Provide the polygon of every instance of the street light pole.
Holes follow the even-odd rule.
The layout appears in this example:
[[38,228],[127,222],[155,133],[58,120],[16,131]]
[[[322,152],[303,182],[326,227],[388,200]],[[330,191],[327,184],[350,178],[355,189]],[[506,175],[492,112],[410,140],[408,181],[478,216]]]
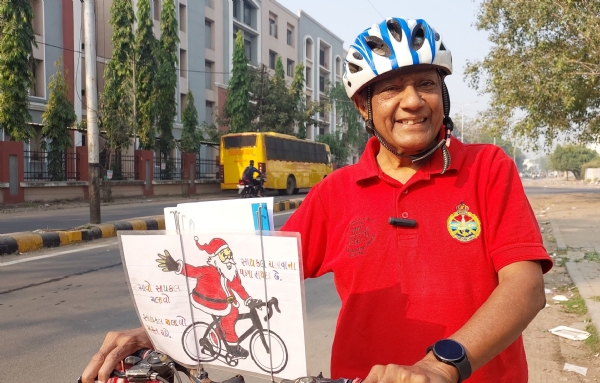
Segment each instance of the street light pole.
[[461,109],[461,139],[460,137],[461,142],[464,142],[464,106],[470,105],[473,104],[478,103],[478,101],[474,101],[474,102],[465,103],[459,104],[459,105]]
[[87,122],[88,167],[88,190],[90,206],[90,223],[97,224],[101,222],[100,205],[99,178],[100,176],[99,153],[99,135],[97,109],[98,111],[97,86],[96,49],[95,42],[96,36],[95,25],[94,0],[84,0],[84,20],[86,84],[86,100],[87,108],[86,112]]

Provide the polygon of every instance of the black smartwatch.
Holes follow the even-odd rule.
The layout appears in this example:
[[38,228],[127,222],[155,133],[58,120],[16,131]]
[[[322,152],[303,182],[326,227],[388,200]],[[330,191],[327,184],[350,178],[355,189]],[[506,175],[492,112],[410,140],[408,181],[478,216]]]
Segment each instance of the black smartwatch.
[[459,342],[451,339],[443,339],[438,341],[431,346],[428,347],[427,352],[433,351],[434,355],[438,361],[454,366],[458,370],[459,376],[458,383],[460,383],[469,378],[471,374],[471,366],[464,348]]

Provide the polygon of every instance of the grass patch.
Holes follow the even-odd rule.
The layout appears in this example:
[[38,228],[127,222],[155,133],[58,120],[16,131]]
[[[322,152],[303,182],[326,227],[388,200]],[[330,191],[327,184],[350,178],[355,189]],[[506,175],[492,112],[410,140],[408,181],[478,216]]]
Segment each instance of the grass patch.
[[548,236],[547,239],[547,241],[551,243],[555,243],[557,242],[556,238],[552,236]]
[[598,262],[600,262],[600,254],[597,252],[586,252],[584,256],[584,259],[591,261]]
[[600,352],[600,340],[598,336],[598,332],[595,326],[591,323],[586,326],[586,331],[590,333],[592,335],[589,337],[584,341],[586,345],[590,347],[593,353],[595,353],[595,354]]
[[600,296],[593,296],[589,298],[593,300],[599,302],[600,302]]
[[576,288],[570,289],[573,295],[567,302],[560,302],[563,307],[565,308],[565,312],[574,314],[579,315],[583,315],[587,314],[587,307],[584,300],[581,296]]
[[554,258],[555,264],[555,266],[562,267],[564,267],[567,261],[568,263],[570,260],[568,257],[564,256],[558,257]]

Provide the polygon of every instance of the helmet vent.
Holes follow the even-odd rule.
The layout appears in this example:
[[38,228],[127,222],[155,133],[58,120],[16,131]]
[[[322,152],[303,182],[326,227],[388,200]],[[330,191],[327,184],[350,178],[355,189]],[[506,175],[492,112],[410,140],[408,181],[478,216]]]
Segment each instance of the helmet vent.
[[380,38],[376,36],[365,36],[365,40],[367,44],[371,49],[374,53],[380,56],[387,57],[391,56],[391,50],[389,46]]
[[394,19],[392,19],[387,21],[387,27],[389,31],[392,36],[397,42],[401,42],[402,40],[403,32],[402,34],[402,29],[398,21]]
[[354,51],[352,54],[354,58],[358,60],[362,60],[363,58],[363,57],[358,51]]
[[353,74],[358,72],[362,70],[362,67],[359,66],[353,63],[348,63],[348,70]]
[[411,45],[412,50],[416,51],[420,49],[423,45],[425,41],[425,31],[423,25],[419,25],[414,29],[412,34]]
[[441,51],[445,51],[446,49],[445,45],[442,43],[441,44],[439,50]]

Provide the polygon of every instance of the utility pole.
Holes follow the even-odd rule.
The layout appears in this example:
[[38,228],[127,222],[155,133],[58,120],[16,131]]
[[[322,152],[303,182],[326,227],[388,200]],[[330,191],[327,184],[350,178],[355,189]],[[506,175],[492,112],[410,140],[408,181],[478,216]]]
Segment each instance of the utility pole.
[[265,68],[266,68],[264,64],[261,64],[261,72],[260,79],[261,77],[260,84],[259,105],[258,131],[261,131],[262,127],[262,114],[263,94],[263,86],[264,82]]
[[86,75],[87,133],[89,174],[88,179],[88,190],[90,206],[90,223],[97,224],[101,222],[99,181],[100,173],[99,157],[98,110],[97,86],[96,49],[95,41],[96,37],[95,23],[94,0],[83,0],[84,6],[85,61]]

